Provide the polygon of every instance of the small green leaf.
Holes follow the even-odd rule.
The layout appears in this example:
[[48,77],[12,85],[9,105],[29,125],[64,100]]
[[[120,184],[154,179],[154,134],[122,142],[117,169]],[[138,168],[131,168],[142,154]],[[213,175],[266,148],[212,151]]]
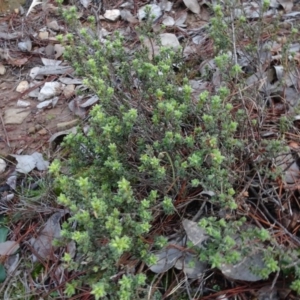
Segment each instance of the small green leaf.
[[6,278],[6,272],[4,267],[1,263],[0,266],[0,282],[4,282]]
[[5,242],[7,237],[8,232],[8,228],[4,227],[0,227],[0,243]]

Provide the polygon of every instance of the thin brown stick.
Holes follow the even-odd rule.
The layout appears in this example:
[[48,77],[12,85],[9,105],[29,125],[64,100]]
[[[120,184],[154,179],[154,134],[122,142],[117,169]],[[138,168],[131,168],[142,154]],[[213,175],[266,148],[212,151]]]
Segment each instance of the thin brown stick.
[[6,144],[10,147],[11,147],[10,144],[8,136],[4,122],[1,113],[0,115],[1,121],[3,128],[6,139]]

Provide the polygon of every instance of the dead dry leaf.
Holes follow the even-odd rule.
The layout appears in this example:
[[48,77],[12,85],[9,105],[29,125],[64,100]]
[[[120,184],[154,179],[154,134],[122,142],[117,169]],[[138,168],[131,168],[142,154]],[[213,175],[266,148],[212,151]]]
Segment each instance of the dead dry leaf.
[[24,58],[17,59],[11,58],[8,59],[8,63],[11,65],[15,66],[20,67],[27,63],[28,59],[29,58],[24,57]]
[[96,95],[93,96],[87,99],[84,103],[80,104],[80,107],[85,108],[91,106],[99,101],[99,97]]
[[38,110],[39,109],[54,108],[56,105],[59,99],[59,97],[56,97],[52,98],[52,99],[41,102],[36,106]]
[[75,85],[73,84],[68,84],[63,90],[63,95],[64,95],[66,99],[68,99],[74,95],[75,87]]
[[120,15],[122,19],[128,22],[129,22],[134,19],[134,17],[131,12],[127,9],[123,9],[120,11]]
[[84,8],[88,8],[89,4],[90,6],[91,0],[80,0],[80,2],[83,6]]
[[58,66],[60,65],[62,61],[58,60],[56,60],[45,58],[42,57],[41,59],[45,67],[46,66]]
[[175,24],[176,26],[181,27],[186,27],[186,25],[184,23],[186,22],[187,16],[187,12],[184,12],[176,19]]
[[283,181],[287,184],[294,184],[298,182],[300,178],[300,172],[299,167],[297,163],[291,153],[282,153],[284,154],[280,154],[276,157],[275,162],[277,168],[282,171],[282,176]]
[[8,33],[0,32],[0,39],[11,40],[20,38],[23,35],[22,32],[18,32]]
[[32,43],[30,39],[31,38],[26,38],[25,40],[18,43],[18,47],[21,51],[28,52],[26,51],[31,51],[32,47]]
[[77,97],[77,98],[70,101],[68,105],[69,108],[73,113],[81,118],[84,118],[86,115],[86,110],[81,107],[80,108],[82,97]]
[[0,75],[4,75],[6,73],[6,69],[4,65],[0,63]]
[[33,0],[27,12],[26,17],[27,17],[34,7],[39,4],[41,4],[43,3],[37,0]]
[[68,85],[71,85],[82,84],[82,80],[74,78],[62,77],[60,77],[59,80],[61,83]]
[[175,34],[169,33],[163,33],[159,35],[161,36],[160,37],[162,46],[171,47],[176,50],[177,49],[180,47],[180,44]]
[[240,280],[252,282],[258,281],[264,278],[261,276],[257,274],[252,271],[254,269],[260,270],[266,267],[263,260],[264,258],[263,254],[260,252],[258,252],[247,256],[240,262],[234,265],[232,264],[222,264],[220,268],[223,274],[229,278],[235,280]]
[[201,245],[204,241],[208,239],[208,237],[206,234],[205,230],[200,227],[196,222],[188,220],[189,219],[183,219],[182,224],[187,235],[189,240],[196,246],[200,248],[201,248]]
[[277,0],[278,3],[282,6],[286,13],[290,13],[292,11],[293,5],[293,1],[289,0]]
[[183,256],[178,259],[175,264],[175,268],[179,269],[184,271],[185,275],[189,278],[195,279],[198,278],[204,274],[207,269],[207,263],[201,262],[196,255],[186,252]]
[[74,70],[70,67],[66,66],[44,66],[42,67],[35,67],[31,69],[30,74],[29,76],[33,79],[34,79],[39,75],[52,75],[56,74],[57,75],[62,74],[66,74],[71,72]]
[[20,261],[20,257],[19,253],[17,253],[13,255],[10,255],[8,259],[6,260],[5,264],[6,270],[7,268],[7,273],[8,275],[12,275],[16,276],[22,271],[18,270],[20,271],[15,272]]
[[77,119],[73,119],[73,120],[65,122],[59,123],[57,123],[57,129],[60,130],[65,130],[69,129],[74,126],[76,126],[79,122],[79,120]]
[[160,6],[162,10],[167,12],[171,11],[173,4],[173,3],[167,0],[162,0],[161,2],[160,0],[159,6]]
[[138,19],[141,21],[145,19],[146,15],[146,7],[149,7],[150,5],[150,16],[152,16],[154,17],[153,22],[154,22],[159,19],[162,15],[163,13],[161,7],[156,4],[150,4],[142,7],[138,10]]
[[6,60],[12,59],[11,58],[11,56],[9,54],[9,50],[0,48],[0,58]]
[[175,21],[174,18],[171,17],[171,16],[167,16],[163,18],[162,23],[166,26],[173,26],[175,25]]
[[160,274],[165,272],[174,266],[177,260],[182,256],[182,252],[179,250],[175,248],[165,248],[160,251],[156,253],[155,254],[155,255],[157,259],[157,263],[154,265],[150,266],[150,269],[152,272]]
[[0,255],[11,255],[15,253],[19,248],[19,243],[18,243],[14,241],[6,241],[1,243],[0,244]]
[[183,0],[183,1],[187,8],[193,12],[193,13],[198,14],[200,13],[200,6],[197,0]]
[[60,29],[60,27],[57,21],[56,20],[52,20],[52,21],[47,22],[47,26],[48,28],[53,30],[55,31],[59,31]]
[[[49,258],[53,250],[53,248],[52,244],[53,240],[60,237],[61,231],[60,221],[61,217],[65,215],[67,213],[65,212],[57,212],[52,215],[47,221],[44,226],[44,227],[40,233],[38,234],[37,238],[31,238],[30,243],[40,258],[45,259]],[[33,260],[36,261],[37,257],[33,254]]]

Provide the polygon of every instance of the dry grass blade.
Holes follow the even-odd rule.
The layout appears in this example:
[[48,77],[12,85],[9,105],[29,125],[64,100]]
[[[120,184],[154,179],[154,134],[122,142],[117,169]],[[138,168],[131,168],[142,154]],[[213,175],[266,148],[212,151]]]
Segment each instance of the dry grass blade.
[[36,5],[41,4],[43,3],[41,1],[33,0],[30,6],[26,15],[26,18],[28,16],[31,11]]

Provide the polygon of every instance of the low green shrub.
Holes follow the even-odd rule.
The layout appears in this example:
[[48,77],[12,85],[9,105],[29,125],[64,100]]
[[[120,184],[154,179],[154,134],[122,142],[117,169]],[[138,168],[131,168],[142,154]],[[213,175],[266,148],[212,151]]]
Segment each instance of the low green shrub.
[[[215,57],[216,64],[222,71],[224,82],[215,92],[204,91],[198,97],[194,96],[187,76],[180,83],[174,68],[181,60],[180,52],[161,46],[158,53],[152,53],[152,59],[143,43],[148,31],[142,28],[139,36],[141,47],[133,51],[127,47],[125,39],[117,31],[103,43],[87,29],[81,29],[77,35],[68,34],[65,57],[74,67],[78,75],[84,77],[84,84],[99,97],[99,102],[90,112],[88,132],[79,131],[65,139],[64,145],[70,149],[68,164],[71,176],[60,174],[61,162],[54,161],[49,170],[55,177],[55,183],[62,192],[57,201],[70,210],[70,217],[63,225],[62,236],[66,243],[71,240],[76,241],[78,253],[75,258],[66,253],[63,260],[68,269],[82,272],[81,276],[66,286],[66,295],[71,296],[84,286],[89,286],[95,298],[120,299],[142,299],[147,296],[149,283],[144,272],[138,272],[136,264],[132,269],[122,265],[122,258],[129,257],[133,261],[141,261],[149,265],[156,263],[156,258],[150,251],[159,245],[150,242],[146,239],[153,236],[153,226],[159,217],[179,214],[175,203],[179,196],[186,197],[192,192],[210,191],[212,195],[207,201],[209,209],[206,216],[200,219],[200,226],[205,229],[210,239],[199,255],[200,259],[208,262],[214,267],[219,267],[223,263],[237,263],[251,251],[251,243],[255,240],[264,246],[265,268],[256,271],[265,279],[273,272],[279,272],[287,255],[282,247],[277,244],[266,228],[242,230],[248,215],[239,216],[236,210],[239,206],[236,188],[240,194],[246,177],[252,173],[267,174],[269,163],[279,152],[274,150],[275,144],[284,145],[282,141],[272,141],[256,142],[244,134],[244,126],[256,126],[258,120],[249,120],[245,105],[241,106],[239,97],[232,96],[235,89],[229,82],[240,78],[242,70],[224,51]],[[249,148],[261,154],[259,158],[267,162],[263,169],[258,161],[253,162],[253,170],[245,174],[245,157],[249,158]],[[224,26],[219,28],[215,25],[216,50],[231,46],[228,37],[222,40]],[[238,245],[233,237],[238,231],[244,243]],[[227,213],[226,217],[215,217],[219,211]],[[216,7],[217,18],[222,18],[222,12]],[[299,291],[297,279],[291,287]],[[154,233],[157,240],[163,239]],[[297,254],[293,253],[292,257],[296,259]]]
[[[58,198],[60,204],[70,209],[71,216],[64,225],[63,238],[75,240],[82,257],[82,262],[73,261],[66,253],[65,261],[69,268],[88,270],[87,279],[96,297],[102,297],[109,291],[111,296],[113,291],[123,299],[131,299],[124,296],[131,292],[136,285],[145,283],[145,277],[140,274],[136,276],[128,274],[117,285],[108,279],[118,273],[116,264],[122,255],[128,252],[134,257],[141,259],[148,264],[155,263],[155,257],[149,253],[150,247],[141,237],[149,232],[154,215],[175,213],[174,201],[184,182],[187,190],[200,187],[206,190],[214,190],[215,196],[210,200],[217,207],[223,207],[231,210],[237,207],[233,197],[235,193],[232,185],[235,175],[232,171],[235,160],[234,153],[243,146],[243,142],[234,137],[239,124],[230,117],[233,106],[225,100],[229,94],[228,88],[223,87],[213,96],[204,91],[197,100],[192,97],[192,90],[186,77],[179,87],[176,83],[176,75],[173,69],[177,55],[172,49],[161,47],[159,54],[150,60],[144,47],[129,55],[121,35],[117,33],[105,44],[93,39],[82,29],[81,36],[85,42],[73,40],[77,46],[67,46],[66,51],[66,58],[71,61],[77,72],[85,78],[84,83],[99,96],[99,104],[91,109],[88,133],[79,132],[66,138],[65,144],[71,151],[69,162],[72,176],[58,175],[59,165],[57,161],[52,164],[50,169],[52,173],[57,175],[56,183],[63,192]],[[67,291],[70,296],[75,290],[69,286]]]

